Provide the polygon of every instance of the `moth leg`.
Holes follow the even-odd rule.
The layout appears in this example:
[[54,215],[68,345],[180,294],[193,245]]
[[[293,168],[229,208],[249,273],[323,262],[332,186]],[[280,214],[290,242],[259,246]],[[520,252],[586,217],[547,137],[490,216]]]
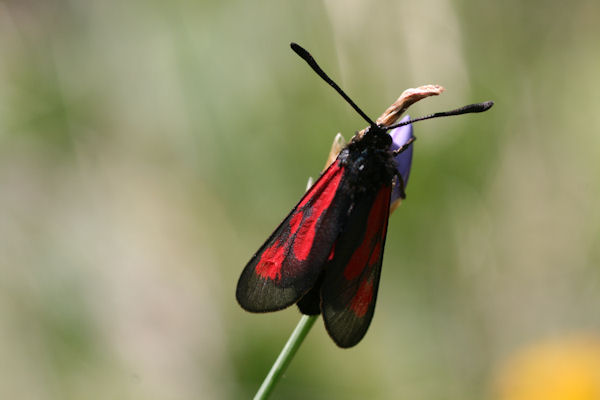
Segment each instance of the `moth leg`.
[[406,143],[397,149],[392,152],[394,156],[396,156],[401,153],[408,149],[408,148],[416,139],[417,138],[413,136],[409,138],[409,139]]

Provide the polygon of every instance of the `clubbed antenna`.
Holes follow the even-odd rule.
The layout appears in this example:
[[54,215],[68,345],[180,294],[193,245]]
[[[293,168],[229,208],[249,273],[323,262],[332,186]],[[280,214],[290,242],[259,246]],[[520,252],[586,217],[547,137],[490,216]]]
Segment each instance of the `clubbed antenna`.
[[346,94],[319,66],[309,52],[297,44],[292,42],[290,45],[293,51],[306,61],[309,65],[316,73],[339,93],[354,109],[358,114],[372,126],[377,126]]
[[409,120],[393,125],[386,127],[386,129],[393,129],[398,127],[408,125],[420,121],[441,117],[451,116],[464,114],[471,113],[477,113],[486,111],[492,107],[494,103],[493,101],[487,101],[480,103],[472,104],[461,107],[457,109],[443,112],[439,112],[426,116],[414,119]]

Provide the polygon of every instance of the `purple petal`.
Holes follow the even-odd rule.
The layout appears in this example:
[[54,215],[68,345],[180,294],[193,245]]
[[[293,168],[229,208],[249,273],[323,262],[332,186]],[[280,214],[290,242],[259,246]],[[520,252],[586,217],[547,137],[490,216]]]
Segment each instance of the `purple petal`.
[[[395,161],[396,167],[402,177],[404,184],[404,189],[406,188],[410,172],[414,145],[411,145],[404,151],[395,157]],[[393,142],[391,146],[391,150],[396,150],[406,143],[413,135],[412,124],[393,129],[389,133],[392,138]],[[395,178],[395,184],[392,193],[391,203],[397,200],[404,197],[396,178]],[[408,121],[411,118],[407,115],[400,122]]]

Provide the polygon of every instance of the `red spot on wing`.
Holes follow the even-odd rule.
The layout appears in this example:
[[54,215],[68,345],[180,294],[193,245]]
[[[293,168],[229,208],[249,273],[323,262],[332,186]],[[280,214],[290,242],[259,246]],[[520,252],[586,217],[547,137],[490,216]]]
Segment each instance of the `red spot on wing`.
[[389,213],[390,187],[382,187],[374,201],[367,220],[367,226],[363,240],[354,252],[344,270],[344,275],[347,280],[352,280],[358,278],[366,267],[369,267],[375,264],[381,256],[381,250],[382,242],[387,225],[387,221]]
[[273,280],[277,279],[277,280],[281,279],[281,271],[282,263],[285,257],[285,247],[278,241],[264,251],[256,267],[256,273],[262,277]]
[[331,165],[314,185],[309,190],[309,191],[298,205],[297,208],[302,208],[317,195],[318,195],[328,186],[333,183],[330,179],[337,179],[336,188],[343,171],[345,169],[336,163]]
[[[310,214],[302,223],[294,240],[293,248],[295,257],[299,260],[306,260],[312,248],[316,233],[316,226],[321,216],[327,209],[330,205],[337,191],[343,172],[343,167],[338,167],[333,170],[334,175],[331,180],[327,180],[323,185],[322,190],[314,188],[321,193],[310,207]],[[303,205],[307,203],[306,197],[300,204]],[[319,183],[326,180],[322,178]]]
[[298,229],[302,220],[303,214],[302,210],[297,210],[290,220],[290,235],[293,235]]
[[335,247],[336,243],[335,241],[332,247],[327,261],[329,261],[333,260],[335,253]]
[[382,250],[381,248],[382,244],[381,237],[379,236],[375,239],[376,241],[375,246],[371,252],[368,262],[368,265],[375,265],[379,260],[381,256]]
[[373,284],[371,281],[367,281],[361,283],[350,305],[350,309],[354,312],[357,317],[361,318],[367,313],[373,297]]
[[280,280],[282,276],[281,269],[291,246],[293,247],[294,256],[300,261],[306,260],[312,248],[316,233],[316,228],[320,217],[327,209],[334,197],[343,174],[343,168],[334,163],[309,191],[295,209],[289,219],[289,230],[285,235],[285,241],[281,236],[269,247],[264,250],[255,268],[256,273],[260,276],[272,280]]

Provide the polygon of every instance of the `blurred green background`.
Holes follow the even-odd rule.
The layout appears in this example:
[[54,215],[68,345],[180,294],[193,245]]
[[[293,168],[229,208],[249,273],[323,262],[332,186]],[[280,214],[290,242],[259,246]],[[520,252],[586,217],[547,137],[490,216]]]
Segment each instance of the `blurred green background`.
[[600,4],[597,0],[555,1],[327,1],[323,2],[235,1],[0,1],[0,399],[238,399],[252,396],[300,316],[294,308],[266,315],[247,314],[235,304],[234,287],[244,264],[302,194],[308,175],[318,176],[336,132],[348,137],[366,124],[288,48],[290,40],[302,44],[371,117],[376,117],[407,88],[435,82],[446,87],[446,93],[413,106],[411,115],[416,116],[493,98],[497,103],[489,113],[424,122],[414,128],[418,137],[407,199],[391,218],[377,310],[367,337],[353,350],[337,349],[318,321],[272,397],[276,399],[600,399],[600,179],[600,46]]

